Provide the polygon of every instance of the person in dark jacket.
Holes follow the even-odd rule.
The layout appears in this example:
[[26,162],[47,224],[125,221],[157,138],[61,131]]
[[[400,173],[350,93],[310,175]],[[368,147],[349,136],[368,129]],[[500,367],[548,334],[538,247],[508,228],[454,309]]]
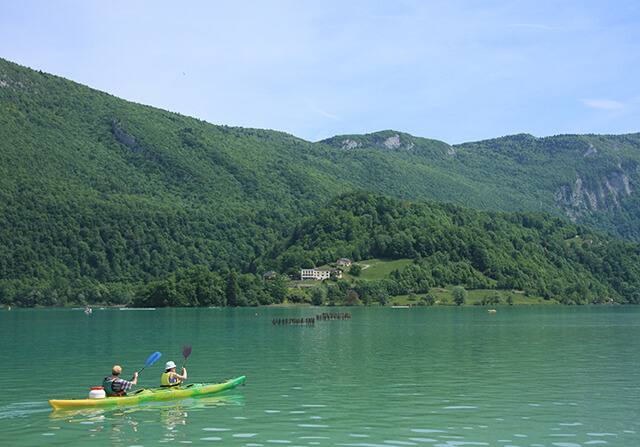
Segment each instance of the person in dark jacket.
[[103,385],[105,392],[108,397],[115,396],[124,396],[128,390],[130,390],[133,386],[137,384],[137,380],[138,374],[137,372],[134,373],[134,377],[132,381],[129,381],[119,378],[119,376],[122,372],[122,368],[118,365],[114,365],[112,369],[112,375],[108,377],[103,380]]

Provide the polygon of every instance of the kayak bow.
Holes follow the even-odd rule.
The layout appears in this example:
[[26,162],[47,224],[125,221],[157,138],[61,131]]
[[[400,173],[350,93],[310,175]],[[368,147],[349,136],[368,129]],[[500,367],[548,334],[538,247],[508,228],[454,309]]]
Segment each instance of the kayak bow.
[[192,397],[217,393],[235,388],[245,380],[245,375],[222,383],[199,383],[173,388],[163,388],[143,389],[127,395],[119,397],[111,397],[92,399],[55,399],[49,400],[50,405],[55,409],[66,409],[82,407],[104,407],[130,405],[134,405],[146,402]]

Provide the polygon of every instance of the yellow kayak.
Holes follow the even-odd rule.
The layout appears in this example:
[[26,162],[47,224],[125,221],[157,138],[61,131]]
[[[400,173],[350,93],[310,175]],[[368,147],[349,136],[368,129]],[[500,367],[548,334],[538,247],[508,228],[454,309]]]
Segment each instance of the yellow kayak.
[[246,376],[242,376],[222,383],[207,383],[191,384],[174,388],[165,388],[143,389],[128,395],[119,397],[94,398],[84,399],[55,399],[49,400],[50,405],[55,409],[68,409],[82,407],[107,407],[112,406],[135,405],[141,403],[155,401],[199,396],[212,394],[235,388],[244,382]]

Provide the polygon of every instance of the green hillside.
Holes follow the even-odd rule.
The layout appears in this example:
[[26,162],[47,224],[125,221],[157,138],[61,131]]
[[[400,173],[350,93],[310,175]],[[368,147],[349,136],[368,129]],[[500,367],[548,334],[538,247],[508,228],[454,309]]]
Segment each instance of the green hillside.
[[430,200],[451,202],[481,210],[506,211],[542,211],[576,222],[597,227],[631,240],[640,241],[640,222],[636,217],[640,208],[639,196],[633,193],[640,187],[640,134],[620,135],[566,135],[544,138],[538,138],[524,134],[452,146],[439,142],[390,131],[369,135],[336,137],[322,142],[333,148],[342,150],[342,167],[353,171],[361,188],[409,200]]
[[268,253],[334,196],[361,188],[408,200],[451,202],[482,210],[507,211],[541,211],[587,223],[634,240],[640,240],[637,195],[640,136],[568,136],[540,139],[521,135],[457,146],[393,131],[337,137],[314,144],[281,132],[219,126],[155,108],[131,103],[53,75],[34,71],[0,59],[0,305],[20,299],[25,303],[118,302],[132,298],[135,287],[194,266],[220,272],[263,273]]
[[245,272],[253,269],[252,262],[288,232],[291,224],[308,215],[334,193],[350,186],[319,167],[324,161],[309,155],[310,144],[278,132],[222,127],[149,107],[129,103],[63,79],[0,61],[0,245],[0,296],[11,296],[34,290],[45,294],[54,291],[57,296],[79,293],[90,295],[99,284],[122,293],[122,286],[143,283],[184,267],[201,264],[211,269],[234,268]]
[[301,265],[323,265],[345,257],[357,261],[373,258],[412,259],[411,264],[398,264],[395,270],[386,275],[361,274],[357,278],[370,279],[356,284],[355,290],[365,302],[412,293],[428,293],[433,288],[460,286],[470,289],[518,290],[530,295],[569,304],[605,303],[613,300],[620,303],[640,303],[640,245],[615,239],[590,229],[541,213],[507,213],[481,212],[451,204],[407,202],[363,191],[346,194],[336,198],[315,216],[299,227],[287,242],[270,254],[271,268],[294,275]]

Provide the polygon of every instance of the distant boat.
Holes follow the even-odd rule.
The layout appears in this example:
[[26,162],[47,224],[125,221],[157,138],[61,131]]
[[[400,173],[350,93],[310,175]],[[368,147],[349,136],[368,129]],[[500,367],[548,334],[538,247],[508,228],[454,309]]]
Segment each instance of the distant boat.
[[92,312],[92,308],[88,307],[87,307],[84,312],[86,313],[84,314],[91,314]]
[[492,313],[496,313],[497,311],[494,309],[490,309],[486,312]]
[[411,306],[403,305],[394,305],[390,307],[394,308],[408,308]]
[[120,311],[154,311],[157,309],[155,308],[119,308]]

